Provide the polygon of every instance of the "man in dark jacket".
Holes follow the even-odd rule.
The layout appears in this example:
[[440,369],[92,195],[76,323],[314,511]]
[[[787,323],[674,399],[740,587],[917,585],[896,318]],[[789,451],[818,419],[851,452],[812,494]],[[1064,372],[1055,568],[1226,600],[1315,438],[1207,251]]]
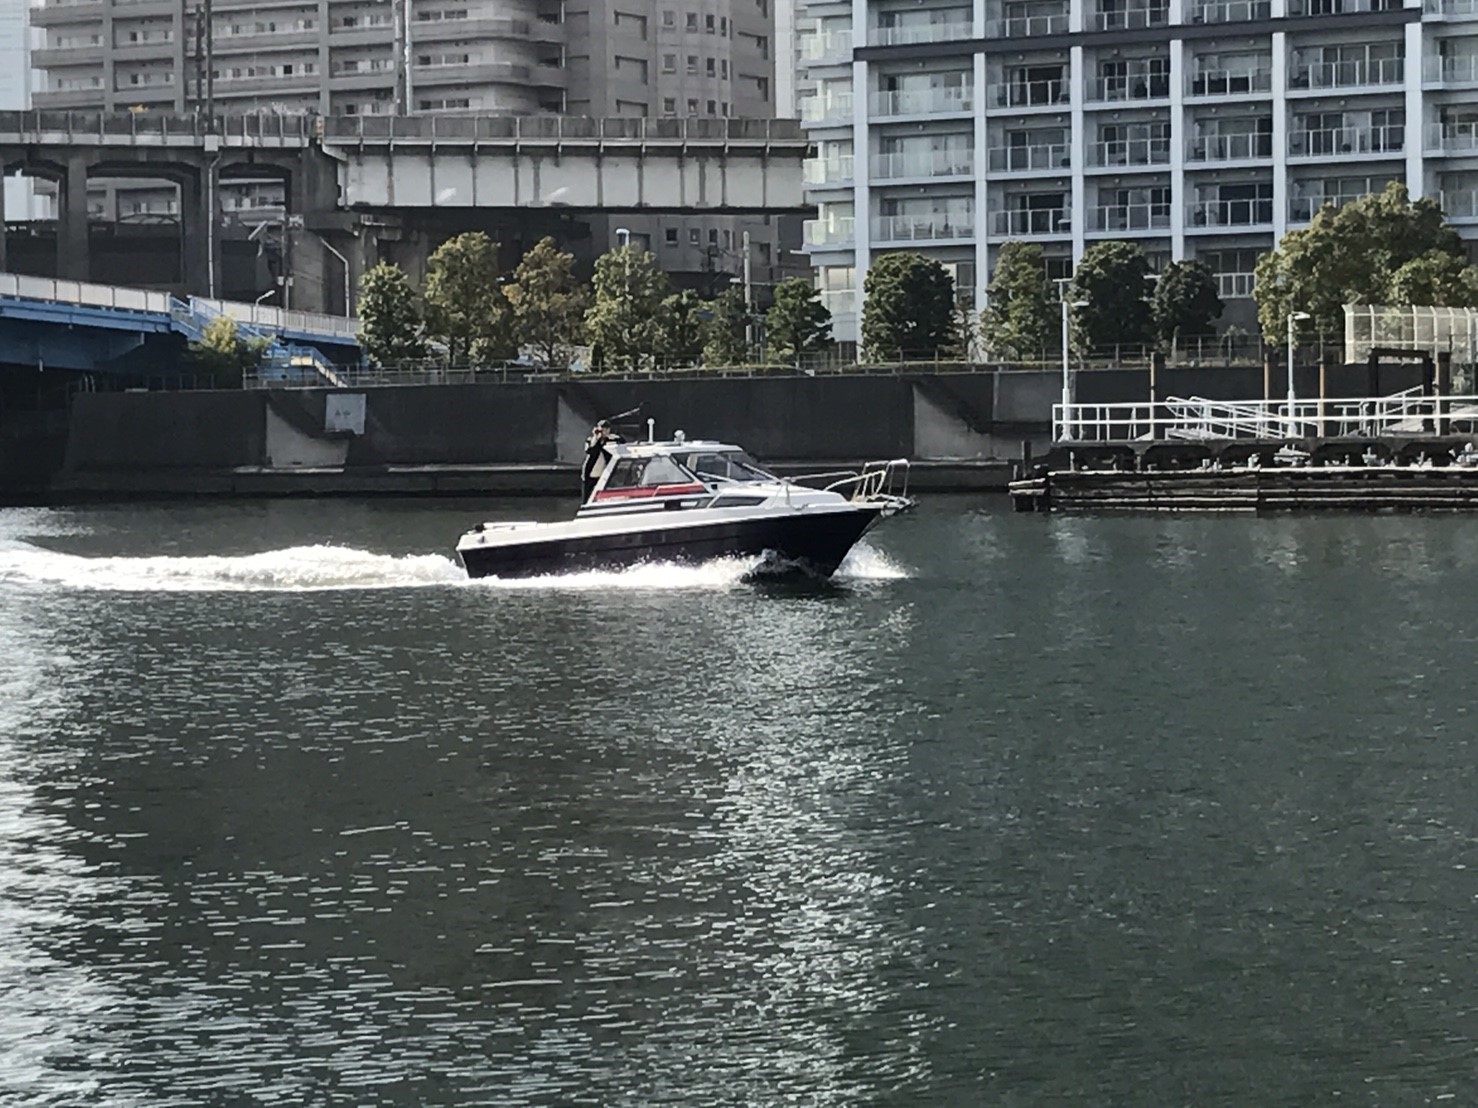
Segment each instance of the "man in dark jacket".
[[594,427],[585,444],[585,459],[581,470],[582,486],[582,503],[589,502],[599,478],[604,470],[604,455],[607,444],[624,440],[612,430],[608,421],[602,419]]

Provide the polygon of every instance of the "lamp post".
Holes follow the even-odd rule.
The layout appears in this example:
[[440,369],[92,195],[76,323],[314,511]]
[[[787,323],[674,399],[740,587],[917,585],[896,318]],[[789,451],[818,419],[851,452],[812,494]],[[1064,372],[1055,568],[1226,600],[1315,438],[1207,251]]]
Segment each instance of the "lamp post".
[[1295,323],[1311,319],[1310,313],[1301,311],[1292,311],[1287,317],[1287,400],[1288,410],[1287,415],[1291,428],[1293,423],[1296,394],[1294,379],[1295,333]]
[[617,227],[615,231],[619,247],[623,249],[630,245],[630,237],[631,233],[629,229],[622,227]]
[[1061,313],[1062,392],[1061,400],[1063,439],[1069,438],[1070,419],[1069,412],[1073,399],[1070,366],[1070,309],[1086,306],[1085,300],[1070,301],[1066,295],[1067,289],[1065,283],[1061,288],[1062,294],[1060,299]]

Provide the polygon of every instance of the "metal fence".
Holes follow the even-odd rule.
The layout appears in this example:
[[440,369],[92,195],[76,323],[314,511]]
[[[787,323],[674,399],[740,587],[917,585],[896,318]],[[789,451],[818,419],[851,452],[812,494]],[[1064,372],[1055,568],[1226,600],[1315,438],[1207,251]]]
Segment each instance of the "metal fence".
[[130,311],[147,312],[170,315],[174,301],[169,293],[71,280],[28,276],[11,273],[0,273],[0,296]]
[[1432,353],[1446,352],[1451,354],[1454,365],[1472,367],[1478,359],[1478,309],[1439,307],[1400,307],[1355,304],[1344,306],[1345,324],[1345,362],[1350,363],[1367,361],[1373,348],[1410,348]]
[[360,323],[357,318],[271,307],[250,303],[190,297],[191,309],[206,317],[227,316],[241,324],[266,332],[292,331],[322,336],[330,336],[345,343],[356,343]]

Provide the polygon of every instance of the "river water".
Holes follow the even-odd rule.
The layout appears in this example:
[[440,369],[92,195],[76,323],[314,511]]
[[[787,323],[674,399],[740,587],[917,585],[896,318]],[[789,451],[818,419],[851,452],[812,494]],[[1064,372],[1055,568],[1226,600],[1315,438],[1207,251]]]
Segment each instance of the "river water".
[[[830,586],[749,583],[733,563],[517,583],[466,583],[448,553],[458,532],[483,513],[467,502],[281,503],[0,511],[0,1103],[8,1105],[894,1105],[1472,1103],[1478,1095],[1478,793],[1472,701],[1478,619],[1478,524],[1466,518],[1080,519],[1010,515],[1003,501],[938,498],[879,530]],[[494,505],[486,515],[559,516],[567,505]]]

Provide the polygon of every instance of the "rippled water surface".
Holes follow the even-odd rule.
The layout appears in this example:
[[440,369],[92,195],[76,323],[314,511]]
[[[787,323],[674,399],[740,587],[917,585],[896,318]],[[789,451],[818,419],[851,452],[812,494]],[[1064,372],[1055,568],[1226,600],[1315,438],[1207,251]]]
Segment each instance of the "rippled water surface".
[[[1472,709],[1478,633],[1478,521],[1464,519],[1092,520],[1009,515],[1003,502],[938,498],[878,531],[831,585],[751,583],[735,563],[507,584],[464,581],[448,551],[480,512],[464,503],[299,503],[0,512],[0,1103],[26,1105],[1277,1104],[1478,1101],[1478,790]],[[565,505],[514,503],[486,514],[555,516]]]

